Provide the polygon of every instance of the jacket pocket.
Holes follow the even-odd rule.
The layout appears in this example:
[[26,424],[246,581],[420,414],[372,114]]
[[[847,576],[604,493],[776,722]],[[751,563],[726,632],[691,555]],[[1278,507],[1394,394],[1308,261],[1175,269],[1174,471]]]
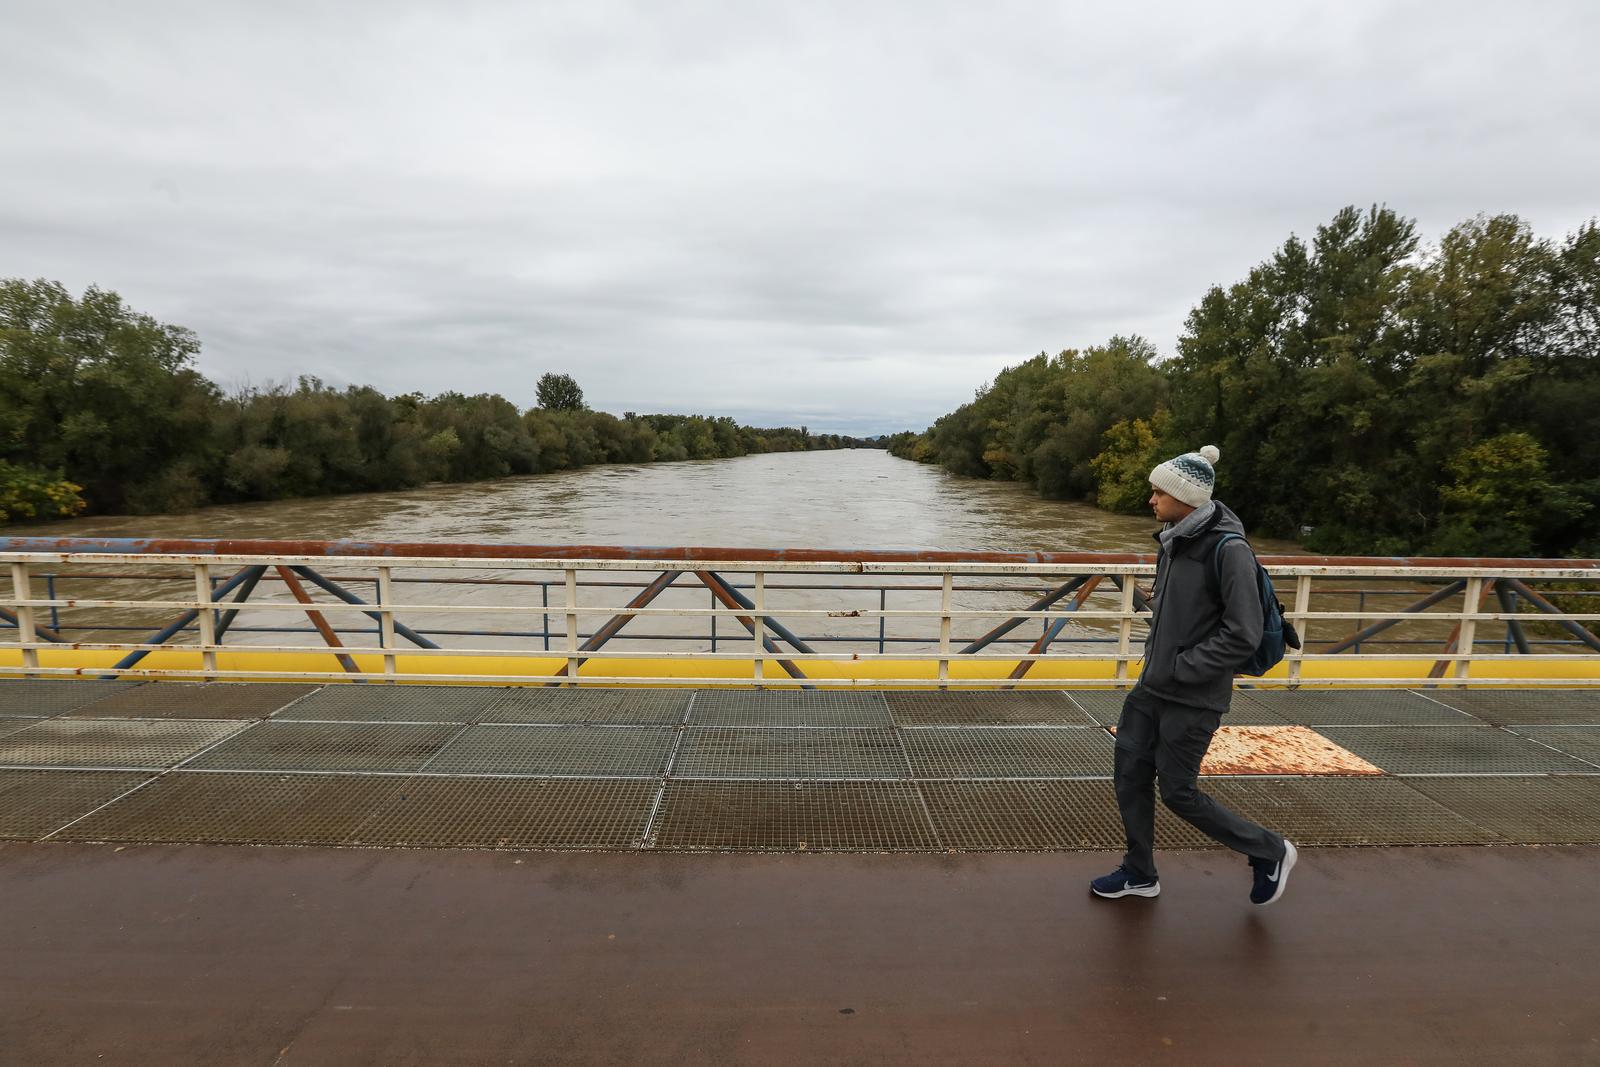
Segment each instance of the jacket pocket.
[[1171,675],[1174,681],[1180,684],[1193,684],[1199,680],[1196,672],[1187,663],[1183,658],[1191,646],[1179,646],[1174,656]]
[[1148,648],[1140,678],[1146,684],[1158,687],[1175,684],[1174,670],[1177,652],[1170,654],[1162,654],[1161,650],[1154,650],[1158,654],[1151,656]]

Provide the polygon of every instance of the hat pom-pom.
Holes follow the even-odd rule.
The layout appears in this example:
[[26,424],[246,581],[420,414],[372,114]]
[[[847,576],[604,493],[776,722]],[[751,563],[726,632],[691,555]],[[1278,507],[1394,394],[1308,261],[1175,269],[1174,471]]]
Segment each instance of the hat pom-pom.
[[1219,449],[1215,446],[1209,444],[1204,446],[1199,450],[1199,454],[1209,463],[1215,465],[1220,457]]

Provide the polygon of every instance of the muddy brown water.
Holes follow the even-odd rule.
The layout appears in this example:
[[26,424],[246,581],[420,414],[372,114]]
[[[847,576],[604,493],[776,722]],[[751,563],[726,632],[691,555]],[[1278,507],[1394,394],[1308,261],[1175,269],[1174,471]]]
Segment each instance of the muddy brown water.
[[[845,450],[643,465],[611,465],[485,482],[431,486],[414,490],[220,506],[176,515],[100,516],[0,529],[6,535],[300,539],[671,546],[1098,551],[1151,551],[1153,519],[1107,513],[1079,503],[1042,500],[1027,486],[962,478],[876,450]],[[1294,551],[1291,543],[1257,541],[1262,551]]]
[[[963,478],[875,450],[845,450],[643,465],[614,465],[475,483],[437,485],[401,492],[346,495],[212,507],[187,513],[149,516],[98,516],[0,529],[3,535],[153,538],[231,538],[783,548],[1104,551],[1151,552],[1156,524],[1151,517],[1113,514],[1080,503],[1040,499],[1028,486]],[[404,620],[419,628],[515,631],[521,637],[444,636],[445,647],[562,647],[561,618],[543,612],[544,603],[559,604],[561,589],[411,583],[397,597],[403,605],[523,604],[531,614],[485,618],[409,611]],[[867,584],[849,575],[797,579],[769,577],[769,609],[923,609],[937,606],[936,579],[895,579],[903,587],[881,601],[876,591],[783,589],[785,583]],[[192,579],[178,572],[166,583],[59,577],[53,585],[57,597],[178,600],[192,595]],[[57,614],[74,639],[91,640],[91,626],[160,627],[174,610],[83,608]],[[271,625],[308,629],[299,614],[245,612],[228,642],[284,643],[287,635],[265,632]],[[957,596],[957,608],[1013,609],[1024,606],[1045,587],[1037,578],[1019,582],[1015,593],[972,590]],[[876,648],[878,620],[810,619],[793,628],[822,637],[859,639]],[[634,587],[584,588],[579,603],[619,607],[649,576],[623,575]],[[689,577],[655,603],[659,607],[709,607],[709,593]],[[925,618],[890,620],[881,635],[908,639],[933,638],[938,624]],[[661,636],[706,634],[707,619],[649,621]],[[494,579],[504,571],[407,572],[417,578]],[[613,650],[639,653],[667,647],[631,640],[642,628],[635,622]],[[251,601],[287,601],[288,591],[269,576]],[[1259,552],[1280,554],[1300,551],[1292,542],[1252,538]],[[1070,627],[1061,638],[1106,636],[1104,623]],[[957,645],[992,624],[971,618],[957,626]],[[371,575],[348,574],[353,592],[372,599]],[[559,572],[520,572],[522,580],[559,582]],[[736,622],[723,619],[719,638],[744,637]],[[1115,607],[1109,582],[1090,606]],[[334,613],[339,623],[358,624],[358,617]],[[604,618],[585,616],[585,633]],[[349,571],[330,561],[324,572]]]

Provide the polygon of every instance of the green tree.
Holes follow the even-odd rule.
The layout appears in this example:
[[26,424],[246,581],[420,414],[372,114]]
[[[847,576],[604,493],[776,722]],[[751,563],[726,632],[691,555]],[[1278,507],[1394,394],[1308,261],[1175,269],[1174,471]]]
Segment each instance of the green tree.
[[575,411],[584,410],[585,406],[582,391],[575,379],[568,375],[550,372],[541,376],[537,383],[537,407],[550,411]]
[[79,494],[81,487],[50,473],[0,460],[0,523],[67,517],[81,513],[86,503]]
[[449,392],[425,402],[419,412],[422,424],[433,436],[446,429],[453,431],[458,445],[450,451],[443,477],[450,481],[472,481],[554,469],[568,464],[547,464],[522,415],[512,403],[497,394],[479,394],[471,396]]
[[1409,358],[1402,310],[1408,302],[1417,240],[1414,224],[1381,206],[1364,211],[1344,208],[1307,243],[1293,237],[1241,282],[1211,289],[1191,313],[1172,365],[1172,441],[1185,449],[1205,440],[1217,443],[1222,453],[1217,492],[1264,532],[1291,536],[1303,526],[1342,521],[1349,513],[1339,501],[1343,476],[1351,469],[1379,473],[1392,462],[1403,421],[1386,412],[1403,382]]
[[[1432,250],[1421,248],[1414,223],[1385,207],[1342,209],[1307,242],[1293,236],[1242,280],[1208,289],[1190,313],[1174,359],[1164,363],[1069,351],[1012,366],[923,433],[890,440],[892,454],[940,464],[959,474],[1032,480],[1043,495],[1096,499],[1103,507],[1141,507],[1145,474],[1158,456],[1213,441],[1222,449],[1218,493],[1261,533],[1301,537],[1314,550],[1408,554],[1442,546],[1469,554],[1600,553],[1589,519],[1600,511],[1600,436],[1592,432],[1600,393],[1600,226],[1591,221],[1559,243],[1541,239],[1515,215],[1479,216],[1451,229]],[[1163,429],[1154,420],[1163,404],[1172,412]]]
[[200,347],[193,333],[130,310],[117,294],[91,286],[76,300],[58,282],[0,280],[0,458],[48,470],[60,470],[81,486],[92,511],[118,511],[138,501],[160,508],[153,484],[177,468],[206,469],[215,458],[209,430],[219,391],[190,366]]
[[1445,509],[1435,543],[1436,550],[1446,554],[1519,556],[1544,548],[1542,533],[1553,525],[1559,526],[1587,512],[1587,506],[1549,482],[1545,450],[1528,433],[1506,433],[1464,448],[1451,457],[1447,468],[1454,481],[1440,491]]
[[1104,448],[1090,462],[1096,481],[1096,505],[1104,509],[1131,514],[1145,512],[1150,494],[1149,474],[1154,467],[1165,458],[1169,450],[1164,440],[1170,418],[1166,408],[1160,408],[1148,419],[1121,420],[1103,434]]
[[387,397],[370,387],[333,388],[311,375],[293,384],[244,388],[226,397],[190,365],[200,346],[191,332],[131,311],[115,294],[92,287],[76,300],[55,282],[0,280],[0,492],[5,494],[4,518],[57,515],[60,508],[144,512],[184,510],[212,501],[252,500],[403,488],[440,480],[465,481],[562,469],[590,463],[735,456],[747,451],[841,447],[854,440],[792,428],[757,430],[725,417],[612,415],[588,410],[573,378],[546,373],[537,384],[541,407],[523,413],[497,394]]
[[973,401],[940,418],[921,438],[891,440],[889,447],[894,454],[934,461],[957,474],[1033,483],[1046,498],[1088,499],[1095,494],[1096,480],[1091,464],[1101,447],[1101,436],[1117,421],[1148,416],[1164,401],[1168,387],[1165,374],[1155,365],[1157,350],[1143,338],[1113,337],[1104,345],[1065,350],[1053,357],[1043,353],[999,373],[993,381],[978,390]]

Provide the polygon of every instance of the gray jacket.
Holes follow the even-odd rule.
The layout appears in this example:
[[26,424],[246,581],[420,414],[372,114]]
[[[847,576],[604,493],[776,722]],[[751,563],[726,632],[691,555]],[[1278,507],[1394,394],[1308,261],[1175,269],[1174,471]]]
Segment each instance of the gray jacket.
[[[1228,711],[1234,674],[1254,651],[1262,638],[1263,620],[1253,552],[1244,541],[1232,540],[1222,547],[1220,560],[1214,558],[1221,533],[1245,534],[1239,518],[1219,502],[1211,517],[1195,531],[1174,537],[1160,548],[1154,594],[1155,605],[1138,685],[1164,700],[1219,712]],[[1220,583],[1215,568],[1220,561]]]

